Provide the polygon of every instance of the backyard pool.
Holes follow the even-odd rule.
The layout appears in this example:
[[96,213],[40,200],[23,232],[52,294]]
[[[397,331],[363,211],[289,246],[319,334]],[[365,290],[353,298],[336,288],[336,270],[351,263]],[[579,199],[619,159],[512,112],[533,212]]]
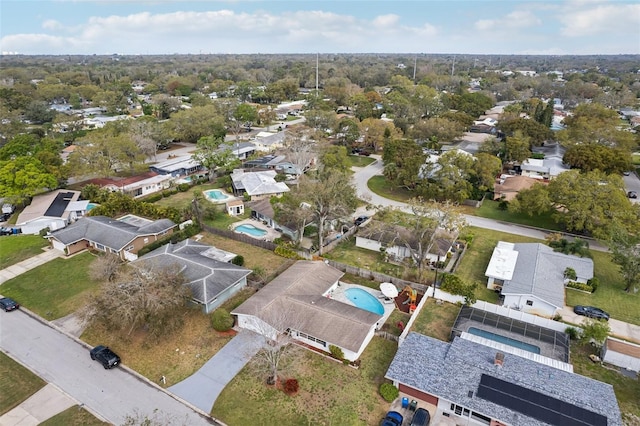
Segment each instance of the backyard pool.
[[248,224],[243,224],[234,228],[234,232],[241,233],[248,235],[255,238],[264,237],[267,233],[267,231],[256,227],[252,225]]
[[225,200],[229,198],[229,196],[225,194],[220,190],[216,189],[212,189],[212,190],[203,191],[203,194],[209,199],[215,201],[221,201]]
[[347,298],[359,308],[380,315],[384,315],[384,308],[382,304],[372,295],[366,291],[362,289],[358,288],[348,288],[344,293]]
[[480,329],[472,327],[468,328],[468,333],[491,340],[527,351],[537,354],[540,354],[540,347],[523,342],[518,340],[503,336]]
[[88,203],[87,206],[86,211],[89,211],[94,208],[98,206],[98,204],[94,203]]

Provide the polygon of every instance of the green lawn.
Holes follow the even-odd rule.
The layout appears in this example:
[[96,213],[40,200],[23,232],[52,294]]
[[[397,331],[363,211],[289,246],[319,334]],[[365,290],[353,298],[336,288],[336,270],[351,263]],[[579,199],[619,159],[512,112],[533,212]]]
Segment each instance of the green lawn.
[[324,257],[343,263],[402,278],[406,269],[405,267],[383,262],[380,258],[380,253],[361,248],[355,246],[355,237],[345,240],[332,250],[324,255]]
[[470,214],[481,217],[507,222],[515,223],[523,225],[558,231],[562,231],[562,226],[556,223],[552,218],[550,213],[539,215],[530,216],[525,213],[513,213],[506,210],[500,210],[498,207],[500,202],[485,199],[481,207],[471,210]]
[[282,378],[297,378],[300,388],[296,396],[288,396],[283,392],[265,384],[265,375],[257,372],[254,365],[250,364],[241,371],[222,392],[216,401],[211,414],[231,426],[248,424],[265,425],[281,424],[306,426],[310,424],[319,425],[367,425],[378,424],[390,405],[379,396],[378,387],[384,380],[384,376],[397,349],[396,343],[375,336],[361,357],[361,366],[357,370],[341,364],[315,353],[301,349],[285,363]]
[[41,423],[40,426],[94,426],[109,425],[110,423],[103,422],[101,421],[85,409],[77,405],[75,405],[60,413]]
[[619,267],[611,261],[611,255],[607,253],[591,251],[594,262],[595,275],[601,283],[595,293],[588,294],[568,289],[566,291],[566,301],[568,306],[583,305],[593,305],[605,310],[614,318],[622,321],[640,325],[640,294],[628,293],[623,291],[625,287],[623,280],[619,272]]
[[173,207],[181,210],[185,208],[189,207],[194,197],[194,191],[198,191],[202,192],[211,189],[216,189],[220,187],[217,183],[213,182],[208,184],[198,185],[191,187],[188,191],[184,192],[179,192],[175,194],[168,197],[163,198],[153,203],[164,207]]
[[95,258],[92,254],[85,252],[67,259],[58,258],[36,268],[26,272],[2,284],[2,295],[14,298],[22,305],[46,319],[51,320],[63,317],[75,311],[84,305],[87,299],[97,288],[97,284],[91,281],[89,277],[89,266]]
[[446,302],[438,304],[434,298],[429,298],[426,302],[412,326],[411,331],[439,339],[448,342],[450,338],[452,328],[461,308],[455,304]]
[[37,376],[2,352],[0,352],[0,390],[0,415],[6,413],[21,403],[29,397],[45,386],[45,382]]
[[402,202],[406,202],[415,197],[415,194],[403,188],[399,188],[392,185],[388,182],[384,176],[378,176],[373,176],[367,183],[368,188],[373,192],[383,197]]
[[0,269],[2,269],[38,254],[42,253],[42,248],[48,245],[48,241],[42,237],[35,235],[13,235],[9,236],[4,236],[0,241]]
[[365,167],[377,161],[373,158],[368,157],[364,156],[354,155],[350,155],[348,156],[350,164],[353,167]]
[[[612,385],[620,408],[622,413],[624,425],[638,425],[638,419],[640,416],[640,380],[635,380],[624,376],[618,372],[602,366],[598,363],[594,363],[587,357],[594,352],[590,345],[582,346],[577,343],[572,343],[571,348],[571,362],[574,367],[574,372]],[[635,420],[630,417],[635,415]]]

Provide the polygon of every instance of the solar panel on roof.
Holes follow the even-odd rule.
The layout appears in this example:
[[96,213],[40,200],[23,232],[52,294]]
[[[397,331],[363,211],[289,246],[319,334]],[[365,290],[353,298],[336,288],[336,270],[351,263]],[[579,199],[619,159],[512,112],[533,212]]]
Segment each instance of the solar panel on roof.
[[607,417],[602,415],[530,389],[482,373],[479,386],[476,395],[481,398],[525,415],[552,425],[563,426],[607,426]]

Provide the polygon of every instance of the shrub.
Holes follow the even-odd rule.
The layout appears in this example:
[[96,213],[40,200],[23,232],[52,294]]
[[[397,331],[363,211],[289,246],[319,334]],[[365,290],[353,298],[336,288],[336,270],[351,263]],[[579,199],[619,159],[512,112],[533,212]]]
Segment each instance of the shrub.
[[577,279],[577,275],[576,270],[570,267],[567,267],[564,272],[564,278],[571,279],[569,280],[573,280]]
[[589,284],[577,282],[575,281],[571,281],[567,283],[567,287],[576,289],[584,291],[591,293],[593,292],[593,288]]
[[283,389],[285,393],[290,394],[294,394],[298,392],[299,388],[299,384],[297,380],[298,379],[288,379],[284,382],[283,387]]
[[233,327],[234,321],[233,316],[229,312],[222,308],[218,308],[218,309],[214,311],[211,317],[212,326],[216,331],[223,332],[229,331]]
[[231,261],[231,263],[240,266],[244,266],[244,257],[241,255],[236,255]]
[[293,250],[283,246],[278,246],[274,251],[274,253],[282,257],[292,259],[300,259],[300,256]]
[[578,340],[579,338],[579,333],[577,329],[573,327],[568,327],[565,329],[565,333],[569,336],[571,340]]
[[337,359],[342,360],[344,359],[344,354],[343,350],[339,347],[334,345],[330,345],[329,348],[329,350],[332,356]]
[[599,285],[599,280],[597,277],[593,277],[593,278],[587,281],[587,284],[591,286],[592,290],[592,292],[595,292],[597,289]]
[[177,186],[177,190],[180,192],[185,192],[189,190],[190,186],[188,183],[182,183]]
[[498,205],[498,209],[502,211],[507,211],[509,207],[509,202],[505,200],[501,200]]
[[163,198],[163,194],[161,193],[157,193],[148,196],[144,198],[144,202],[146,202],[151,203],[156,202]]
[[393,402],[399,395],[399,390],[392,383],[387,382],[380,384],[379,392],[382,397],[388,402]]

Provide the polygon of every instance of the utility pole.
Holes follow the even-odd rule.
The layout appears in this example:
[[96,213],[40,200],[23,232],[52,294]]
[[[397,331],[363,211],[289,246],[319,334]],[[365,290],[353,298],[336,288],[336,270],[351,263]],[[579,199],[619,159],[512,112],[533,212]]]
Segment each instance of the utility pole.
[[417,53],[416,56],[414,58],[414,62],[413,79],[415,85],[416,75],[417,59]]
[[451,72],[451,77],[453,77],[455,70],[455,60],[456,58],[454,54],[453,58]]
[[315,88],[316,92],[316,96],[318,95],[318,91],[319,69],[319,53],[317,53],[316,58],[316,83]]

